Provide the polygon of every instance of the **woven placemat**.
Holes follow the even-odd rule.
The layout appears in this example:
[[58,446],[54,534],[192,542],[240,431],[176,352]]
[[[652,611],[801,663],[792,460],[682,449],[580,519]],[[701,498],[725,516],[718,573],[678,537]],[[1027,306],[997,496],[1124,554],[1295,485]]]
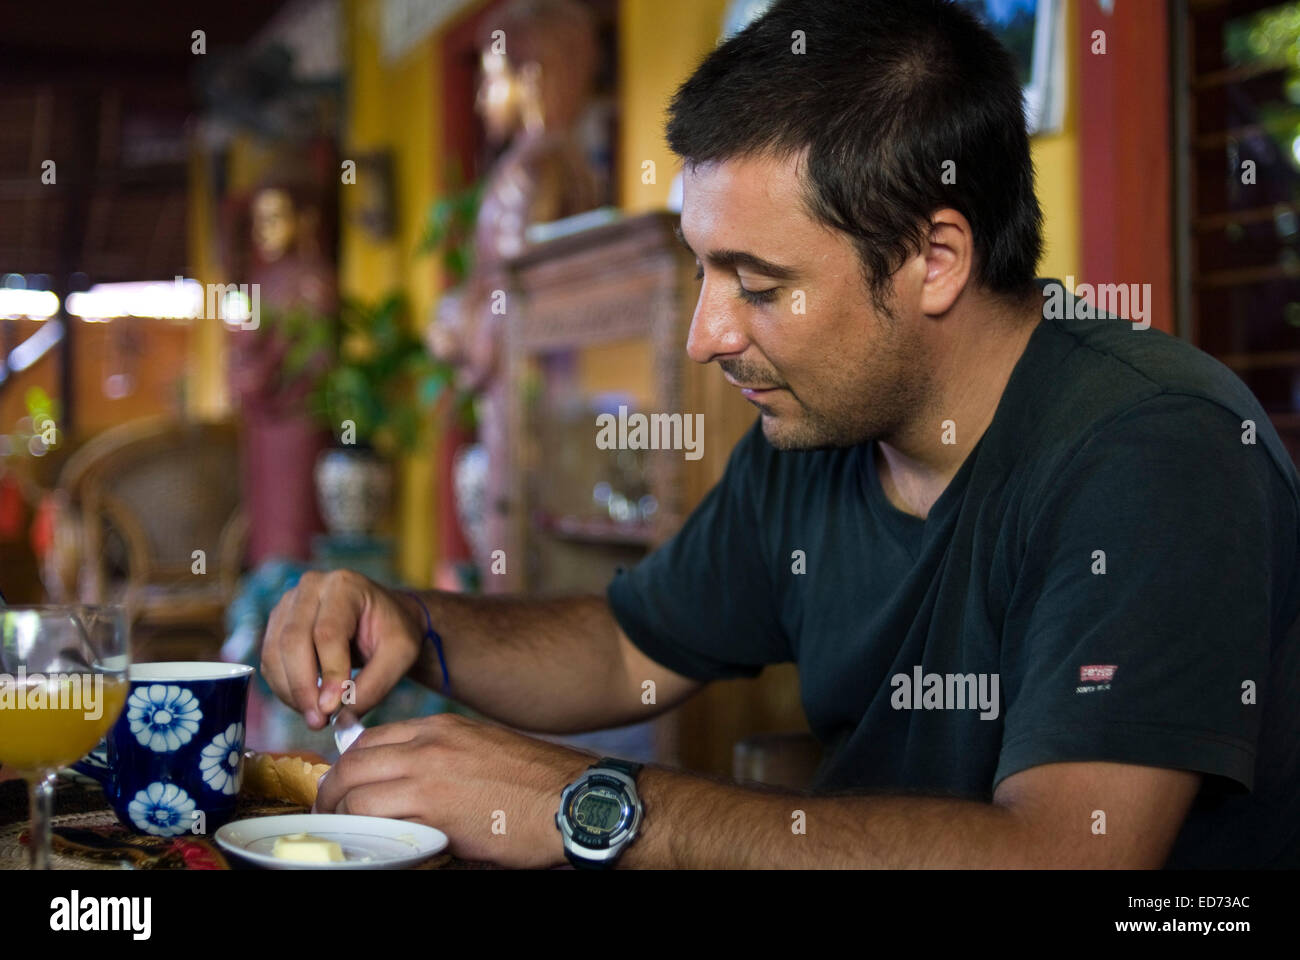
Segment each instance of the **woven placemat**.
[[[90,870],[154,869],[229,869],[233,866],[216,843],[207,838],[190,836],[168,839],[140,835],[122,825],[98,789],[78,784],[60,784],[56,792],[55,811],[71,809],[76,812],[55,813],[52,823],[51,867],[57,869]],[[30,865],[25,806],[22,819],[0,825],[0,869],[25,869]],[[234,818],[238,819],[308,812],[303,806],[241,796]],[[458,861],[445,852],[413,869],[477,869],[490,865]],[[14,813],[15,792],[21,790],[25,801],[25,786],[20,783],[8,782],[0,785],[0,812]]]

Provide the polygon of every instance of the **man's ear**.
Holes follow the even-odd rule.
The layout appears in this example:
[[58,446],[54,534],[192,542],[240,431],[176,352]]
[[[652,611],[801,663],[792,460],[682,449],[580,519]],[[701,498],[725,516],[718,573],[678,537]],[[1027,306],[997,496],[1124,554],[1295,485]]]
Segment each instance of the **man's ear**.
[[934,316],[947,312],[967,285],[972,273],[974,252],[973,235],[968,220],[956,209],[944,208],[932,213],[925,255],[925,277],[919,306],[924,314]]

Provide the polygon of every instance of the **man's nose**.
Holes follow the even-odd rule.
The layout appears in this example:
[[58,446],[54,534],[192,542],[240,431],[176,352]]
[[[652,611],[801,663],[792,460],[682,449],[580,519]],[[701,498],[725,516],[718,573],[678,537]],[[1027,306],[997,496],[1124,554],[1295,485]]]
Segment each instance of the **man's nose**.
[[705,280],[692,319],[687,342],[687,355],[697,363],[707,363],[713,360],[742,353],[748,347],[748,339],[742,319],[725,296],[719,296],[717,285]]

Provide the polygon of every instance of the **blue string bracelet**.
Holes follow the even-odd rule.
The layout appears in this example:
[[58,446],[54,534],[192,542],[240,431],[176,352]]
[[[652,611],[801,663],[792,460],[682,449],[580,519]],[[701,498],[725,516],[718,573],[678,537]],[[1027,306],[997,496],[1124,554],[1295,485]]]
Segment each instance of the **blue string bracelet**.
[[443,678],[443,693],[449,695],[451,690],[451,684],[445,660],[441,636],[433,628],[431,615],[427,606],[417,592],[408,590],[403,592],[415,599],[424,612],[426,619],[426,628],[421,641],[431,641],[437,655]]

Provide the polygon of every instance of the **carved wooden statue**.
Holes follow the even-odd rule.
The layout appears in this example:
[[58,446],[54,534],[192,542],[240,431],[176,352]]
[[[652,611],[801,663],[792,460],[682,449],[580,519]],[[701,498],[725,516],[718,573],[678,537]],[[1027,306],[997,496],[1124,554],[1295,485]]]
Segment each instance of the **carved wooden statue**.
[[526,227],[590,210],[599,203],[597,181],[579,146],[575,128],[586,106],[598,58],[595,25],[587,8],[573,0],[517,0],[485,24],[480,39],[482,75],[475,104],[493,143],[509,143],[486,178],[474,239],[474,269],[465,283],[443,297],[425,337],[433,353],[457,366],[459,386],[479,394],[480,441],[487,456],[486,489],[468,499],[484,503],[483,517],[459,505],[463,526],[481,570],[488,571],[488,554],[505,543],[502,528],[507,483],[502,476],[506,384],[502,382],[503,340],[510,303],[506,261],[524,250]]
[[[250,523],[249,561],[254,564],[273,557],[308,559],[311,535],[321,529],[312,476],[315,462],[327,439],[305,408],[309,383],[305,377],[286,383],[282,370],[290,343],[275,328],[231,331],[230,382],[242,423],[243,494]],[[304,307],[326,318],[337,309],[337,280],[333,264],[320,248],[319,211],[308,189],[270,181],[254,194],[251,204],[251,255],[245,260],[248,279],[260,286],[261,328],[271,314]]]

